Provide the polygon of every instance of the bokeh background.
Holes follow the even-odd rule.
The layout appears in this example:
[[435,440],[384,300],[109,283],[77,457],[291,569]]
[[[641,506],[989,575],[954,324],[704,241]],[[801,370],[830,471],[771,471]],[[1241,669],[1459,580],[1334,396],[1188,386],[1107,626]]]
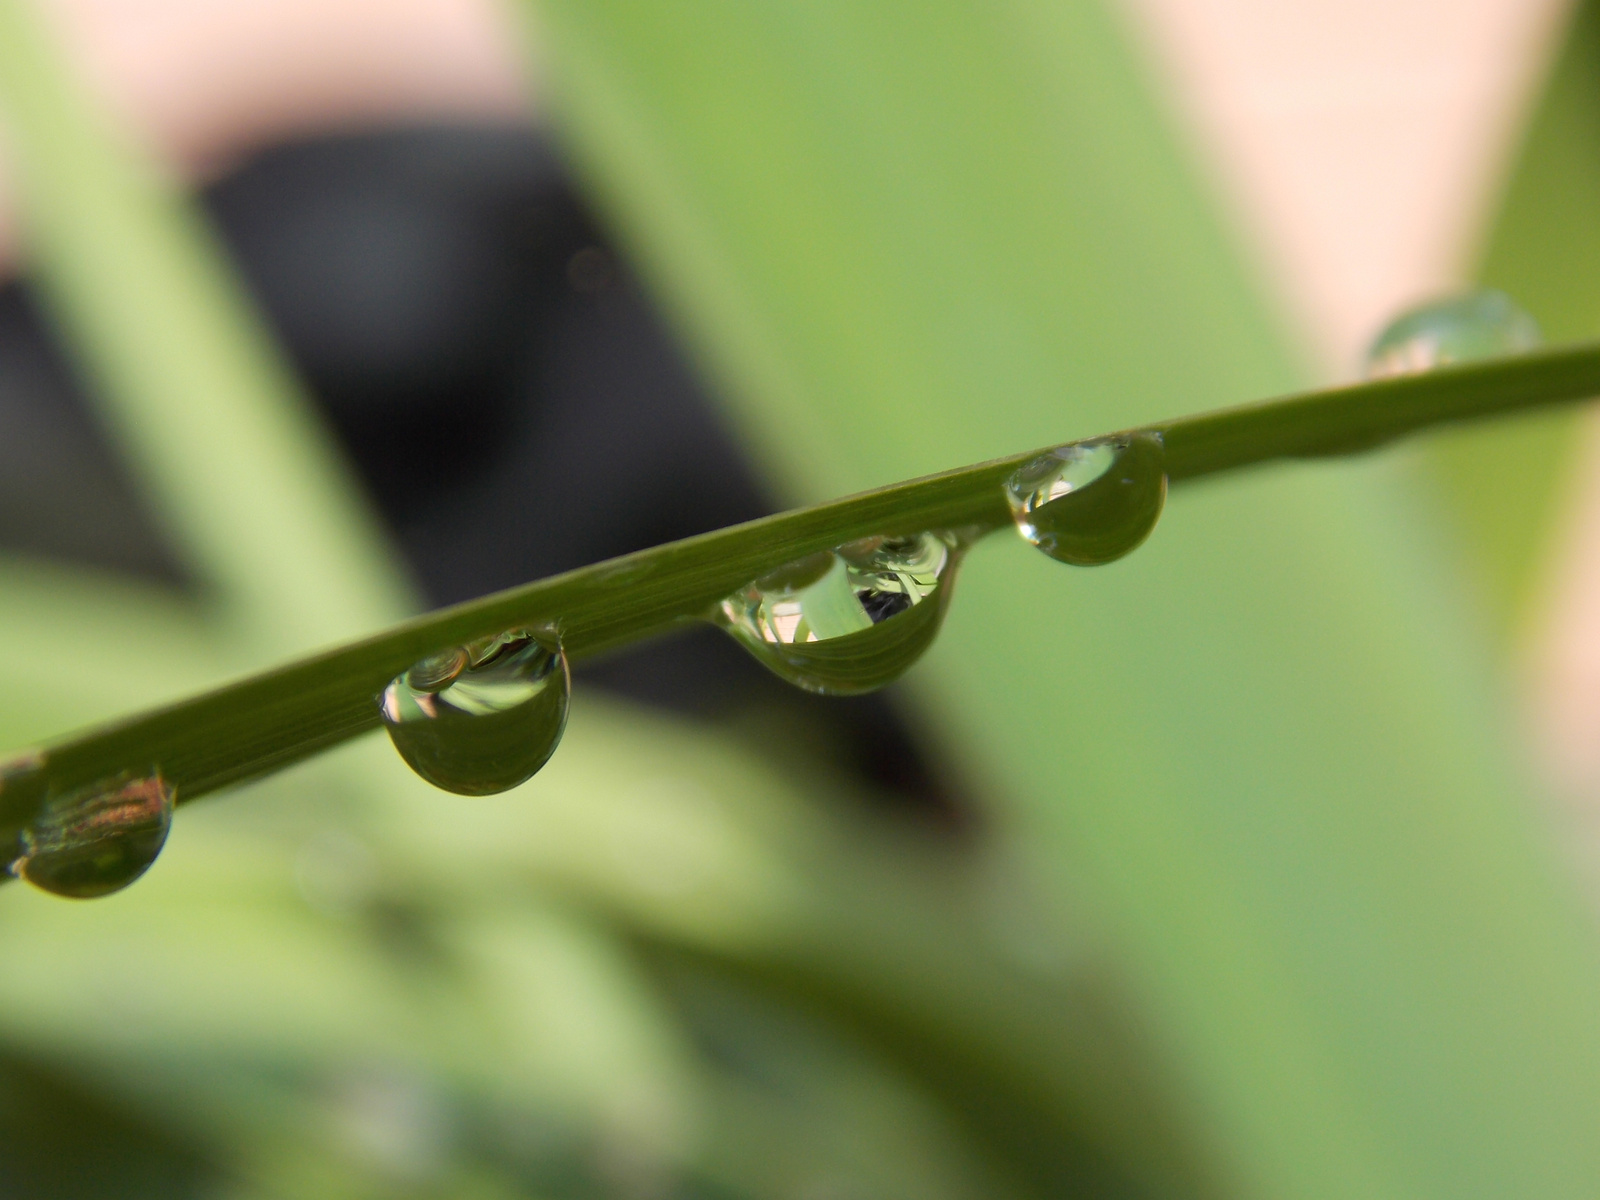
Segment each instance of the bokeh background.
[[[566,742],[542,774],[506,796],[472,800],[427,789],[378,738],[180,812],[162,859],[134,888],[92,904],[0,888],[0,1193],[7,1196],[764,1198],[1594,1196],[1600,1173],[1600,426],[1580,411],[1434,435],[1359,462],[1282,465],[1178,490],[1152,542],[1123,564],[1072,572],[998,536],[971,554],[942,640],[905,681],[872,698],[822,700],[787,688],[709,628],[580,667]],[[1395,311],[1478,282],[1507,289],[1557,342],[1600,335],[1600,14],[1573,0],[1065,0],[662,4],[653,0],[0,0],[0,740],[17,749],[460,599],[790,506],[1067,438],[1358,376],[1363,347]]]

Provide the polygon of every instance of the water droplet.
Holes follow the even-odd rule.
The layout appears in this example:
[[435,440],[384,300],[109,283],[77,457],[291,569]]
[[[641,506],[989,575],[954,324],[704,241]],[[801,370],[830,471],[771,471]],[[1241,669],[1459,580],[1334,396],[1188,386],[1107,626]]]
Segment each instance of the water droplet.
[[1504,293],[1486,289],[1444,299],[1408,310],[1390,323],[1377,337],[1366,355],[1365,374],[1372,379],[1415,373],[1444,365],[1525,352],[1537,348],[1543,339],[1536,321]]
[[400,755],[423,779],[445,790],[468,795],[489,795],[517,786],[535,774],[551,756],[562,735],[567,718],[570,681],[565,653],[526,630],[518,629],[429,656],[392,681],[379,698],[381,714],[390,737]]
[[952,541],[932,532],[903,537],[871,537],[802,558],[765,575],[721,603],[718,620],[763,663],[781,677],[809,691],[837,696],[873,691],[898,678],[931,644],[943,619],[958,554]]
[[1027,541],[1058,561],[1081,566],[1107,564],[1129,553],[1146,539],[1160,518],[1167,490],[1160,439],[1153,435],[1129,435],[1061,446],[1017,468],[1004,487],[1017,529]]
[[40,814],[20,833],[18,857],[10,864],[10,872],[42,890],[70,898],[96,898],[122,889],[145,872],[161,851],[170,827],[175,790],[158,772],[140,777],[124,775],[47,799]]

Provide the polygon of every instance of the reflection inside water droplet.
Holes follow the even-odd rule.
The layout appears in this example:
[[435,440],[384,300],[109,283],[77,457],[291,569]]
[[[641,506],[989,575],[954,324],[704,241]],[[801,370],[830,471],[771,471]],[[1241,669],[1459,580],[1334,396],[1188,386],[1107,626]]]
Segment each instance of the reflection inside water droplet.
[[399,754],[420,776],[436,786],[459,794],[484,795],[506,790],[527,780],[543,766],[559,743],[567,718],[570,683],[567,661],[561,649],[526,630],[515,630],[429,656],[392,681],[379,698],[382,719]]
[[43,810],[19,835],[19,853],[8,869],[15,875],[47,892],[73,898],[96,898],[120,890],[143,874],[160,853],[170,828],[175,792],[158,772],[139,778],[126,774],[46,800]]
[[1131,435],[1057,447],[1016,469],[1004,487],[1017,529],[1026,540],[1056,560],[1075,565],[1100,565],[1124,556],[1146,539],[1160,518],[1167,490],[1160,440],[1152,435]]
[[1406,311],[1390,323],[1374,341],[1366,356],[1365,375],[1372,379],[1420,372],[1439,366],[1525,352],[1537,348],[1543,339],[1536,321],[1503,292],[1487,289],[1432,302]]
[[936,636],[946,606],[957,556],[953,541],[932,532],[908,536],[867,538],[799,559],[762,577],[723,601],[717,618],[730,633],[779,676],[808,691],[842,696],[875,690],[897,678],[926,650]]

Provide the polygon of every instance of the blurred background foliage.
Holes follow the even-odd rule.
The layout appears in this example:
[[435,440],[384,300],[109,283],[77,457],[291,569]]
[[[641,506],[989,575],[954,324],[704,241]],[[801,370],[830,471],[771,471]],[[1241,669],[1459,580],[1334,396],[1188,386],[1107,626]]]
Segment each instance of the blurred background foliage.
[[[430,791],[373,739],[181,815],[158,866],[125,894],[83,905],[5,887],[0,916],[0,1193],[19,1196],[412,1197],[1591,1196],[1600,1180],[1600,974],[1594,930],[1512,737],[1505,661],[1574,452],[1570,418],[1478,429],[1358,463],[1285,465],[1183,491],[1148,547],[1121,565],[1070,573],[1006,538],[974,551],[940,645],[886,697],[824,701],[789,691],[708,630],[580,670],[569,734],[547,770],[508,796],[470,800]],[[1095,3],[747,4],[542,0],[516,12],[549,80],[542,119],[360,129],[263,148],[187,196],[93,102],[26,0],[0,2],[0,91],[25,218],[24,280],[0,291],[1,734],[17,747],[435,605],[798,503],[1061,439],[1293,389],[1311,380],[1114,14]],[[1596,30],[1581,11],[1533,113],[1483,256],[1482,277],[1514,292],[1559,339],[1600,333]]]

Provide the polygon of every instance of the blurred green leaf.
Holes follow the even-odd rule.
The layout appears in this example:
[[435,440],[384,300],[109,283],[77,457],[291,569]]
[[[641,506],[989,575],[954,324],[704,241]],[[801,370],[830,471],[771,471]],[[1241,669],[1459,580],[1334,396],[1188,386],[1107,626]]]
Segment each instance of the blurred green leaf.
[[[1511,294],[1537,317],[1547,338],[1555,342],[1589,338],[1600,332],[1600,20],[1591,4],[1578,5],[1507,180],[1479,267],[1480,279]],[[1446,503],[1445,519],[1464,535],[1470,565],[1496,624],[1507,634],[1517,633],[1553,548],[1550,537],[1571,494],[1584,420],[1578,413],[1554,412],[1526,422],[1451,433],[1429,448],[1426,458]]]
[[[617,1153],[645,1157],[639,1169],[723,1173],[747,1195],[791,1196],[795,1155],[810,1154],[813,1173],[912,1180],[931,1164],[908,1162],[897,1138],[938,1138],[953,1172],[948,1195],[990,1195],[996,1179],[1035,1184],[1047,1168],[1075,1179],[1102,1153],[1108,1115],[1149,1121],[1146,1154],[1159,1139],[1159,1102],[1097,1053],[1084,1028],[1115,1028],[1093,1001],[1096,952],[1042,921],[1014,863],[973,861],[961,848],[823,808],[754,758],[729,753],[714,736],[589,700],[577,712],[563,755],[517,793],[462,804],[412,780],[390,790],[381,822],[304,792],[314,770],[305,766],[228,804],[190,810],[155,871],[136,888],[91,906],[18,891],[0,926],[0,955],[31,961],[34,969],[0,978],[0,1007],[10,1039],[36,1055],[79,1065],[248,1175],[262,1146],[295,1146],[300,1175],[278,1181],[287,1195],[321,1195],[342,1177],[360,1182],[388,1169],[346,1106],[418,1089],[446,1114],[439,1171],[465,1157],[516,1181],[517,1128],[609,1129]],[[842,1104],[861,1087],[887,1105],[871,1131],[795,1095],[802,1083],[728,1071],[719,1055],[701,1063],[663,1012],[702,1005],[677,987],[689,968],[736,984],[756,998],[743,1020],[797,1022],[872,1049],[845,1075],[817,1068],[802,1085]],[[738,1094],[749,1142],[717,1124]],[[476,1111],[488,1125],[464,1145],[458,1123]],[[786,1132],[777,1116],[795,1104],[801,1128]],[[660,977],[674,999],[663,1008],[649,979]],[[366,762],[368,745],[339,752]]]
[[0,1187],[7,1195],[26,1196],[40,1200],[116,1200],[149,1195],[184,1196],[217,1186],[219,1171],[203,1152],[129,1106],[115,1105],[52,1065],[42,1065],[12,1054],[0,1054],[0,1117],[15,1133],[6,1140],[4,1160],[0,1164]]
[[[1492,682],[1436,546],[1389,463],[1272,471],[1176,496],[1154,540],[1124,564],[1067,578],[1018,546],[993,541],[974,550],[957,605],[921,679],[945,752],[983,781],[1012,835],[1038,844],[1064,888],[1077,886],[1107,930],[1148,1057],[1214,1162],[1219,1187],[1243,1196],[1591,1195],[1600,1179],[1600,1042],[1591,1016],[1600,1006],[1594,938],[1514,772]],[[1284,390],[1295,376],[1273,327],[1156,110],[1119,29],[1099,4],[667,4],[539,2],[557,106],[571,145],[762,452],[801,498],[832,494],[1044,437],[1049,428],[1127,426],[1162,410]]]
[[82,567],[0,557],[0,660],[5,663],[6,687],[0,695],[0,740],[12,747],[38,742],[66,723],[105,720],[136,706],[173,700],[213,682],[224,669],[225,656],[215,631],[200,620],[194,604],[167,588]]
[[27,264],[78,364],[88,373],[89,390],[180,550],[237,637],[253,643],[256,654],[303,649],[397,619],[410,609],[406,587],[381,535],[229,270],[224,253],[191,205],[87,101],[27,0],[5,0],[0,5],[0,106],[23,200]]

